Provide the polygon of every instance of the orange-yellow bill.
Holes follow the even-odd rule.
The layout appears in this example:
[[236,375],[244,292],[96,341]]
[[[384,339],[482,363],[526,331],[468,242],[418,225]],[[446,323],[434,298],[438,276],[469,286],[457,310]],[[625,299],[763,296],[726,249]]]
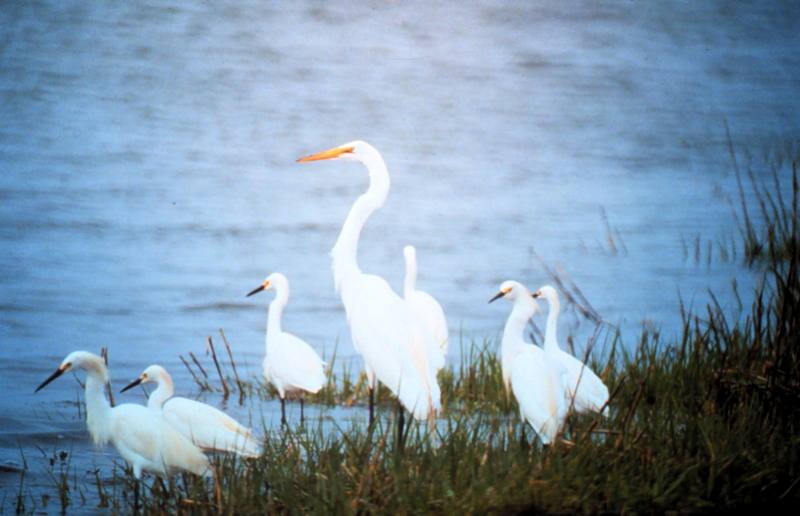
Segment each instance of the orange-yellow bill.
[[355,148],[351,146],[341,146],[303,157],[298,159],[297,162],[308,162],[321,160],[334,159],[346,153],[352,153]]

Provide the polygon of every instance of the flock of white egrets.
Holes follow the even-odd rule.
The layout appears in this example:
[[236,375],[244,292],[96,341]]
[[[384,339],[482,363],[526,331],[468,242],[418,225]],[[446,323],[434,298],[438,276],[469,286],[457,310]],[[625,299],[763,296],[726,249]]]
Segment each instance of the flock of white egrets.
[[[379,380],[417,420],[432,420],[441,407],[437,372],[444,366],[448,345],[448,328],[442,308],[432,296],[415,288],[417,269],[414,247],[404,247],[406,270],[403,298],[398,295],[382,277],[361,272],[356,257],[361,230],[372,213],[384,204],[391,184],[386,166],[377,149],[362,141],[356,141],[299,159],[299,163],[334,159],[362,162],[370,173],[369,189],[354,202],[331,253],[335,287],[343,302],[355,350],[363,357],[369,390],[369,422],[374,418],[374,390]],[[215,408],[193,400],[173,397],[174,387],[169,373],[157,364],[149,367],[122,392],[142,383],[155,382],[158,387],[150,394],[147,405],[123,404],[112,407],[103,393],[109,374],[102,358],[86,351],[70,352],[55,372],[37,388],[37,392],[65,372],[81,368],[87,375],[85,386],[87,425],[95,445],[111,442],[139,479],[143,470],[163,476],[181,470],[205,476],[212,471],[203,450],[219,450],[257,457],[262,449],[251,431]],[[490,302],[503,297],[514,303],[501,340],[501,363],[504,386],[516,397],[522,418],[532,425],[542,442],[548,445],[557,435],[570,409],[577,411],[607,411],[608,390],[599,377],[582,362],[560,348],[556,336],[559,302],[556,290],[546,285],[532,294],[522,283],[507,280]],[[285,275],[275,272],[246,296],[274,288],[276,295],[269,308],[263,369],[265,379],[276,387],[281,400],[281,423],[285,424],[285,395],[292,391],[318,392],[325,383],[324,363],[310,345],[281,328],[281,317],[289,298],[289,284]],[[536,298],[548,300],[549,310],[543,348],[524,342],[525,327],[538,308]]]

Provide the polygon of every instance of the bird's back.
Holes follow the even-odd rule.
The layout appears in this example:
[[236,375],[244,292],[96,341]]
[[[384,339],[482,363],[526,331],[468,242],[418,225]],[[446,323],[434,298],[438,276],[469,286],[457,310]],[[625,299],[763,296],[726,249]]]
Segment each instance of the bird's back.
[[282,332],[268,339],[267,354],[264,361],[264,375],[271,379],[277,378],[286,390],[300,389],[313,393],[318,392],[325,384],[326,379],[324,369],[324,363],[316,351],[307,343],[291,333]]
[[543,350],[535,346],[528,345],[523,348],[512,358],[510,378],[513,392],[518,402],[522,416],[530,423],[545,444],[552,442],[565,417],[565,405],[560,375],[557,369],[557,364],[552,364],[550,359]]
[[185,437],[201,448],[233,452],[249,456],[256,456],[260,454],[260,449],[250,429],[245,427],[220,410],[207,404],[181,397],[173,397],[164,404],[162,411],[166,420]]
[[425,331],[409,305],[393,291],[386,281],[375,275],[361,274],[352,284],[343,286],[342,294],[355,347],[362,355],[378,379],[388,387],[417,419],[426,419],[432,404],[433,410],[438,410],[440,403],[440,393],[438,385],[429,364]]
[[570,399],[574,396],[573,406],[577,412],[594,411],[599,411],[607,401],[609,396],[608,389],[602,381],[588,366],[567,352],[559,349],[559,357],[562,364],[566,369],[566,392]]
[[134,467],[134,471],[147,471],[163,476],[178,471],[186,471],[199,475],[207,474],[210,467],[207,457],[178,431],[170,425],[164,417],[142,405],[130,404],[123,404],[112,408],[111,419],[111,440],[115,447],[125,460]]
[[439,370],[444,364],[444,358],[447,352],[448,340],[448,329],[446,320],[443,309],[433,296],[423,291],[415,290],[406,296],[406,301],[410,304],[414,312],[430,333],[432,337],[432,342],[438,353],[431,353],[442,364],[436,366]]

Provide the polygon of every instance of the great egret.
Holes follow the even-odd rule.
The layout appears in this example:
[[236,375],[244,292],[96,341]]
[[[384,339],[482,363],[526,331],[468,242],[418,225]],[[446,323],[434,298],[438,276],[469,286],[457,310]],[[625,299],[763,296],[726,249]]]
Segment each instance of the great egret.
[[420,321],[421,320],[433,337],[430,342],[435,345],[429,351],[430,361],[437,371],[444,367],[448,346],[448,328],[446,319],[442,308],[435,298],[426,292],[416,289],[417,268],[415,247],[409,245],[404,247],[405,268],[404,291],[404,299],[410,303]]
[[260,448],[250,429],[243,426],[223,412],[207,404],[181,397],[173,397],[174,389],[172,378],[166,370],[159,365],[151,365],[142,372],[138,378],[119,391],[124,392],[138,385],[153,382],[157,384],[157,388],[149,395],[147,407],[157,413],[162,414],[167,421],[185,437],[201,448],[206,449],[232,452],[249,457],[256,457],[260,455]]
[[299,159],[299,163],[334,159],[360,162],[367,167],[370,180],[369,189],[355,201],[343,225],[336,243],[331,252],[335,286],[344,304],[355,349],[363,356],[370,390],[370,423],[373,419],[374,389],[376,377],[398,397],[402,405],[411,412],[416,419],[423,420],[434,414],[440,407],[440,390],[428,358],[429,343],[425,340],[431,338],[409,303],[399,297],[384,279],[376,275],[362,273],[358,265],[357,252],[360,234],[370,215],[384,204],[390,188],[389,174],[383,159],[375,148],[363,141],[355,141]]
[[552,355],[539,347],[526,343],[523,334],[529,320],[538,309],[537,304],[526,287],[515,281],[506,281],[501,284],[499,292],[489,300],[490,303],[503,296],[513,302],[513,307],[505,326],[501,346],[501,358],[504,377],[508,378],[512,391],[518,402],[521,417],[530,423],[544,444],[550,444],[556,436],[565,418],[568,407],[563,391],[563,370]]
[[[318,392],[325,385],[324,363],[317,353],[304,341],[292,334],[282,331],[281,324],[281,317],[289,298],[289,283],[284,275],[276,272],[271,274],[261,285],[247,294],[248,297],[264,290],[275,290],[276,294],[269,307],[266,335],[266,354],[263,363],[263,372],[266,380],[272,383],[279,392],[281,403],[281,423],[286,425],[285,410],[285,397],[287,392],[296,391]],[[301,396],[301,423],[303,419],[303,400]]]
[[[104,393],[104,387],[109,381],[107,368],[101,357],[85,351],[74,351],[65,358],[56,371],[37,387],[36,393],[67,371],[78,369],[86,371],[85,391],[87,428],[95,445],[99,446],[111,442],[123,459],[132,467],[135,478],[140,480],[143,470],[163,477],[179,471],[185,471],[200,475],[211,474],[211,467],[207,458],[202,451],[171,426],[163,416],[142,405],[132,404],[122,404],[111,407]],[[135,482],[135,508],[138,508],[138,497],[139,485]]]
[[534,298],[543,298],[548,301],[549,307],[544,344],[544,349],[552,352],[562,366],[566,369],[565,384],[565,393],[577,412],[599,411],[604,407],[604,415],[608,412],[607,402],[609,397],[609,390],[599,377],[585,364],[560,348],[557,338],[557,325],[560,309],[559,295],[553,286],[546,285],[537,290],[533,295]]

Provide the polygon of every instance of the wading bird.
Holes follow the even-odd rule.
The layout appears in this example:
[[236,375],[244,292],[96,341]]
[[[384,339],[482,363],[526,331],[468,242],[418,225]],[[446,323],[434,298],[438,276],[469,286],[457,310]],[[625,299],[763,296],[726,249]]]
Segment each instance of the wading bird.
[[[368,190],[357,199],[351,208],[331,253],[334,282],[345,308],[355,349],[363,356],[370,390],[369,417],[373,421],[374,390],[376,378],[389,388],[403,406],[419,421],[431,417],[440,409],[440,391],[433,368],[429,364],[428,353],[430,336],[410,305],[397,294],[382,277],[361,272],[357,259],[358,244],[361,232],[368,218],[384,204],[390,188],[389,174],[384,161],[376,149],[364,141],[355,141],[297,160],[303,162],[323,160],[343,160],[360,162],[368,169],[370,181]],[[397,424],[402,425],[402,409]]]
[[433,337],[429,342],[433,345],[429,351],[429,359],[436,372],[444,367],[448,346],[448,328],[446,319],[442,308],[435,298],[426,292],[416,289],[417,267],[415,247],[409,245],[404,247],[405,268],[404,291],[404,299],[410,303],[418,318],[426,327]]
[[[298,391],[317,393],[325,384],[324,362],[309,344],[292,334],[282,331],[281,324],[282,313],[289,299],[289,283],[284,275],[276,272],[271,274],[261,285],[247,294],[248,297],[264,290],[275,290],[277,294],[269,306],[266,336],[266,352],[263,364],[263,372],[266,380],[272,383],[279,393],[281,405],[281,423],[286,425],[285,408],[285,397],[287,392]],[[301,423],[303,420],[303,399],[301,394]]]
[[178,431],[197,446],[204,449],[232,452],[249,457],[256,457],[260,455],[260,448],[250,429],[243,426],[223,412],[207,404],[181,397],[173,397],[174,389],[172,378],[166,370],[159,365],[151,365],[142,372],[138,378],[119,391],[124,392],[138,385],[153,382],[157,384],[157,388],[149,395],[147,407],[160,414]]
[[[163,477],[182,470],[199,475],[211,474],[211,466],[203,452],[172,427],[161,415],[139,404],[122,404],[111,407],[104,393],[104,387],[109,381],[107,368],[101,357],[85,351],[74,351],[65,358],[56,371],[37,387],[36,393],[67,371],[78,369],[86,372],[85,390],[87,427],[95,445],[99,446],[111,442],[123,459],[132,467],[135,478],[140,480],[143,470]],[[135,508],[138,508],[139,482],[135,482]]]
[[524,330],[529,320],[538,309],[538,305],[526,287],[515,281],[505,281],[496,295],[490,299],[489,303],[503,297],[513,302],[513,307],[505,325],[501,346],[501,363],[504,377],[507,377],[513,393],[518,402],[521,417],[530,423],[544,444],[550,444],[556,436],[565,418],[568,408],[562,385],[564,372],[553,355],[538,347],[524,341]]
[[602,381],[589,367],[569,353],[562,350],[558,344],[557,335],[557,325],[560,309],[559,297],[556,289],[551,286],[547,285],[542,287],[533,294],[533,298],[543,298],[548,301],[549,307],[544,344],[544,349],[554,356],[566,371],[564,387],[566,396],[577,412],[600,411],[602,408],[605,415],[608,411],[607,403],[609,396],[609,390]]

